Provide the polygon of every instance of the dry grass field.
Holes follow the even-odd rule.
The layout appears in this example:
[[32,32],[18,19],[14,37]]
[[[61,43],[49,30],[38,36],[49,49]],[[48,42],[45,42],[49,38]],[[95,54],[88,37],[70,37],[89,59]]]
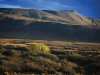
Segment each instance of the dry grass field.
[[[38,75],[36,74],[41,75],[100,75],[100,43],[95,43],[79,42],[75,42],[57,41],[37,40],[19,39],[6,39],[0,38],[0,75]],[[32,44],[35,43],[44,44],[48,46],[50,50],[50,52],[32,52],[31,48],[30,50],[29,48],[31,43]]]

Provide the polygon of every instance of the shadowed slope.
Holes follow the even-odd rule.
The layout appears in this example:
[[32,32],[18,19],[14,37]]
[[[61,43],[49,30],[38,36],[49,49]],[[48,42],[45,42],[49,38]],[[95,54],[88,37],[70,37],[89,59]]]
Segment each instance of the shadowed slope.
[[100,42],[100,26],[88,26],[76,25],[64,24],[52,22],[41,21],[39,19],[39,21],[35,19],[31,18],[23,17],[21,17],[14,15],[15,16],[2,14],[0,16],[0,38],[11,38],[22,39],[20,38],[24,39],[28,39],[41,40],[52,40],[67,41],[76,41],[91,42]]

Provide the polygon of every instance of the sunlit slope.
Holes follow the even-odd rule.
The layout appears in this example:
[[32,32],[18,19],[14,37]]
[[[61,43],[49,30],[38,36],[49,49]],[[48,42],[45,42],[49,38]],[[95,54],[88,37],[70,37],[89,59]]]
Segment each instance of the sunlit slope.
[[87,17],[83,16],[82,16],[75,11],[61,11],[47,10],[43,10],[29,9],[18,9],[4,8],[0,8],[0,12],[6,14],[10,14],[20,16],[31,18],[39,19],[44,20],[52,21],[65,23],[73,25],[100,25],[100,24],[98,24],[92,20]]
[[5,14],[11,14],[20,16],[32,18],[39,19],[52,21],[63,22],[67,23],[67,20],[65,19],[52,14],[38,10],[34,9],[0,9],[0,13],[1,12]]
[[84,16],[82,16],[75,11],[61,11],[47,10],[42,10],[44,11],[55,15],[66,19],[69,20],[72,24],[76,23],[74,24],[87,25],[96,25],[94,21],[93,23],[91,20]]

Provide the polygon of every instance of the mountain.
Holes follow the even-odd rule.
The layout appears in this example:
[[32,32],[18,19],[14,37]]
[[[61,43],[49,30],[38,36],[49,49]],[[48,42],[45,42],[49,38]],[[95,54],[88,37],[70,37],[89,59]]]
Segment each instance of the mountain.
[[56,11],[48,10],[44,10],[44,11],[55,15],[66,19],[68,21],[74,24],[74,23],[84,25],[95,25],[95,23],[92,23],[91,20],[86,17],[82,16],[75,11]]
[[51,40],[68,41],[72,41],[89,42],[100,42],[100,19],[91,18],[91,17],[82,16],[75,11],[61,11],[49,10],[45,10],[27,9],[18,9],[4,8],[0,8],[0,38],[9,38],[26,39],[43,40]]
[[96,25],[96,23],[90,19],[86,18],[88,17],[82,16],[75,11],[61,11],[47,10],[43,10],[29,9],[16,9],[6,8],[2,8],[1,7],[0,12],[6,14],[10,14],[20,16],[32,18],[46,20],[52,21],[63,22],[68,24],[81,25]]

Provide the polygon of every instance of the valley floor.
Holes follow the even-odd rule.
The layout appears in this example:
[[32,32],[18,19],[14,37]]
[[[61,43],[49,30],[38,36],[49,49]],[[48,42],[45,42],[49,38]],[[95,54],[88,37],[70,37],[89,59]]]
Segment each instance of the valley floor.
[[[80,42],[76,42],[58,41],[41,40],[37,40],[21,39],[6,39],[0,38],[0,75],[33,75],[37,74],[46,75],[65,75],[100,75],[100,43],[94,43]],[[47,45],[50,49],[50,53],[39,52],[35,53],[33,52],[29,49],[28,48],[30,44],[34,44],[32,43],[39,43]]]

